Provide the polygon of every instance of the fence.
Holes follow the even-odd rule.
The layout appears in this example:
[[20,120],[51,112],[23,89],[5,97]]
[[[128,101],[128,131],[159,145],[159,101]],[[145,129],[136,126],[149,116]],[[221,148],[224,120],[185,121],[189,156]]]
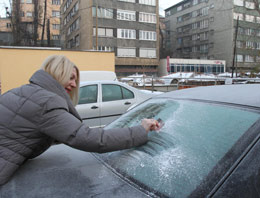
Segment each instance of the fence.
[[154,91],[158,91],[165,92],[182,89],[195,87],[202,86],[211,86],[215,85],[234,84],[251,84],[256,83],[260,84],[260,78],[226,78],[222,77],[214,78],[188,78],[174,77],[176,78],[168,77],[151,77],[144,76],[140,77],[135,77],[127,78],[128,80],[124,78],[119,79],[119,80],[139,89],[144,89]]

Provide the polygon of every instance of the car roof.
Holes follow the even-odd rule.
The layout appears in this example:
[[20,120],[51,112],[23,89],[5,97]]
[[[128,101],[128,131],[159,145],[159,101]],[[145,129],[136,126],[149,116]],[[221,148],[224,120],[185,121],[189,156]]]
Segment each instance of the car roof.
[[117,84],[129,86],[128,84],[119,82],[120,81],[106,80],[98,80],[96,81],[82,81],[80,82],[80,86],[82,86],[90,84],[107,83],[105,84]]
[[226,85],[208,86],[192,88],[173,91],[157,96],[158,97],[169,97],[177,99],[183,99],[202,100],[213,101],[217,102],[230,103],[234,104],[250,106],[260,108],[260,84],[245,84],[241,85]]

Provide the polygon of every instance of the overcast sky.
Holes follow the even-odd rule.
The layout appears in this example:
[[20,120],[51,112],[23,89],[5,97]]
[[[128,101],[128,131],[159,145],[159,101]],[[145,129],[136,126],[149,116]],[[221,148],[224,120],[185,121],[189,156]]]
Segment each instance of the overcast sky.
[[[163,15],[164,17],[164,9],[166,9],[178,3],[183,0],[159,0],[159,9],[160,15]],[[0,15],[1,17],[5,17],[6,15],[5,7],[9,7],[9,0],[0,0]]]

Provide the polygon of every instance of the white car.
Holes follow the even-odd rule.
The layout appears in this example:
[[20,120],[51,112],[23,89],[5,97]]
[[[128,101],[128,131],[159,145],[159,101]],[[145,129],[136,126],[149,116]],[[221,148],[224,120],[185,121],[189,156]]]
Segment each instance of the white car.
[[154,94],[141,91],[135,88],[123,83],[116,81],[84,81],[86,82],[81,82],[80,87],[79,98],[79,102],[76,108],[85,124],[90,127],[102,127],[110,123],[128,110],[132,106],[140,103],[147,99],[152,97]]

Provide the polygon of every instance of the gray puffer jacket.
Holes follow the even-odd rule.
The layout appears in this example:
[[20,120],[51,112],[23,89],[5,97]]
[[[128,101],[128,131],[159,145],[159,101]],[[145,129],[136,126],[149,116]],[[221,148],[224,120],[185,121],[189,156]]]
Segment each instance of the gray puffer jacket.
[[105,130],[101,129],[91,129],[83,124],[80,117],[73,106],[69,97],[64,88],[46,72],[42,70],[38,70],[30,79],[30,84],[13,89],[0,96],[0,185],[6,183],[17,169],[28,159],[33,158],[39,155],[43,152],[56,140],[77,149],[92,152],[107,152],[116,150],[125,149],[141,145],[147,142],[147,134],[142,125],[130,128]]

